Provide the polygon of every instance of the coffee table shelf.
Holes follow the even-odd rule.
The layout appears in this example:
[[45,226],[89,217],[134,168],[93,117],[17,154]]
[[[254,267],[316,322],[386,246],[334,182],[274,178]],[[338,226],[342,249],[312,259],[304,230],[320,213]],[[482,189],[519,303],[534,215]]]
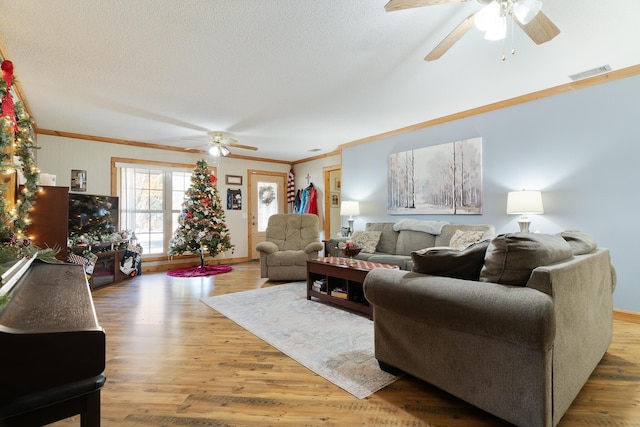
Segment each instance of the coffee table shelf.
[[[363,285],[366,275],[374,268],[398,268],[394,266],[382,264],[360,262],[353,266],[346,265],[346,258],[328,257],[322,257],[316,260],[307,261],[307,297],[309,301],[313,297],[326,302],[358,312],[372,316],[372,309],[364,296]],[[325,285],[324,291],[317,291],[312,288],[315,281],[323,281]],[[337,292],[338,288],[345,292]]]

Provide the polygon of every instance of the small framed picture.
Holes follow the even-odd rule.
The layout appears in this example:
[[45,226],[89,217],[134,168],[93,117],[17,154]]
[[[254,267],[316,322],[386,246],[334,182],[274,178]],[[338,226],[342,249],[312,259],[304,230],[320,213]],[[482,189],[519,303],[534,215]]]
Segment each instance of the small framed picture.
[[243,179],[242,180],[243,176],[229,175],[225,175],[225,183],[228,185],[242,185]]
[[336,192],[331,192],[330,195],[330,206],[333,207],[339,207],[340,205],[340,193]]
[[335,180],[334,185],[336,190],[341,190],[341,178],[335,178]]
[[87,191],[87,170],[72,170],[71,173],[70,191],[83,192]]

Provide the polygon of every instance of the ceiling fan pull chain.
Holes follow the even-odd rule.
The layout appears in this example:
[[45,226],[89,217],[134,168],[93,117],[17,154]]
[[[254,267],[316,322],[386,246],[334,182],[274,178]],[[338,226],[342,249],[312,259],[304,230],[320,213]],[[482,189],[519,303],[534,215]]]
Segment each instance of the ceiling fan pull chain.
[[511,42],[512,46],[511,53],[513,55],[515,55],[516,52],[515,47],[514,31],[515,23],[512,15],[511,24]]

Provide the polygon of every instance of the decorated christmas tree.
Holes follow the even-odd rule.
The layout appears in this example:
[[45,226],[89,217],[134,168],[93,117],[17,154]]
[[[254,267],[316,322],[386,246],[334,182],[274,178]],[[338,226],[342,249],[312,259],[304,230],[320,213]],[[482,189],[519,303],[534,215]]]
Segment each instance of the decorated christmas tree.
[[219,193],[216,187],[216,178],[211,172],[205,160],[201,159],[196,164],[191,177],[191,187],[186,191],[181,213],[178,219],[179,226],[170,242],[169,255],[181,255],[185,253],[198,253],[200,257],[200,268],[204,267],[204,257],[206,252],[213,257],[220,253],[234,249],[234,245],[231,244],[229,232],[225,223],[225,217]]

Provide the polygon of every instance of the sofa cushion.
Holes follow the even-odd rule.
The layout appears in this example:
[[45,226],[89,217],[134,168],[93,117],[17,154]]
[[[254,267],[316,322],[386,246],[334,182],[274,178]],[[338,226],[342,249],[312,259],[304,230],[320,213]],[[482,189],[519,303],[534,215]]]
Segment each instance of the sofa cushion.
[[382,233],[379,231],[355,231],[351,237],[352,240],[363,245],[364,247],[361,252],[374,253]]
[[579,255],[586,254],[591,252],[597,248],[597,244],[595,240],[592,236],[587,233],[581,231],[575,230],[568,230],[560,233],[560,234],[570,245],[572,249],[574,255]]
[[496,235],[494,225],[484,224],[447,224],[442,229],[441,234],[436,236],[434,246],[450,246],[450,241],[457,230],[467,231],[482,231],[484,234],[482,239],[493,239]]
[[444,247],[427,248],[419,251],[412,252],[411,255],[413,262],[413,272],[441,276],[477,281],[484,263],[485,253],[490,243],[488,240],[473,243],[464,249],[460,250]]
[[378,252],[389,254],[396,254],[396,246],[399,232],[393,230],[394,223],[367,223],[365,227],[365,231],[380,231],[381,235],[376,250]]
[[450,241],[449,246],[454,249],[462,250],[475,243],[479,241],[483,238],[484,232],[482,231],[469,231],[457,230],[452,237]]
[[525,286],[533,270],[537,267],[556,263],[567,260],[573,257],[572,249],[568,242],[558,235],[531,233],[512,233],[508,234],[502,234],[493,239],[487,249],[479,280],[485,282],[491,282],[521,286]]
[[410,257],[411,252],[435,246],[435,236],[429,233],[420,232],[418,231],[404,230],[399,232],[399,234],[395,254]]

